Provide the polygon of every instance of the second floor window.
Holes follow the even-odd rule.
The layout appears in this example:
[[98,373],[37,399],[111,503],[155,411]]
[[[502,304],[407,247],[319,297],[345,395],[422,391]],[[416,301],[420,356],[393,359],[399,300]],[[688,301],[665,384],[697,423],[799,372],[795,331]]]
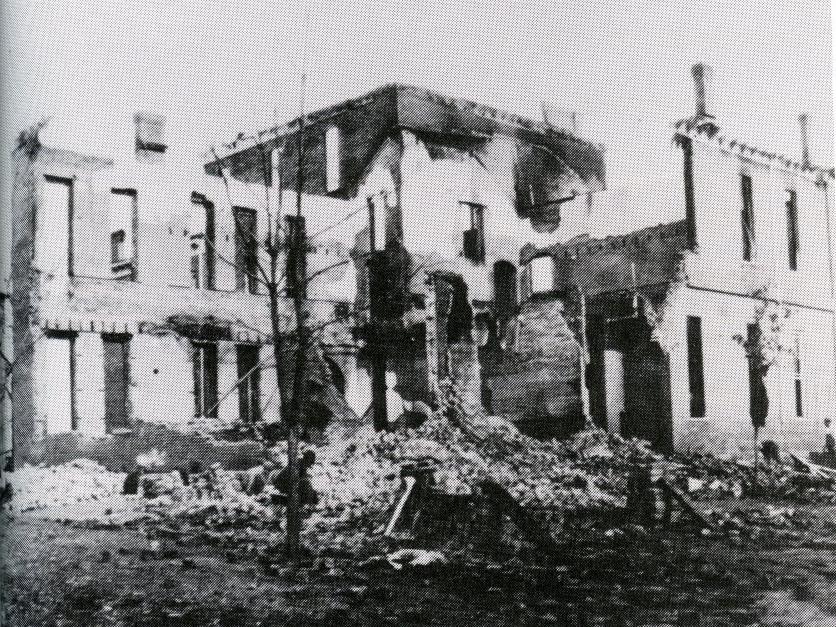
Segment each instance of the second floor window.
[[742,251],[743,259],[747,261],[751,261],[755,252],[756,241],[755,236],[755,225],[753,195],[753,188],[751,176],[745,174],[741,176],[741,218],[742,240]]
[[214,204],[205,199],[202,195],[192,194],[193,212],[191,230],[192,249],[191,262],[191,271],[194,288],[215,289],[215,209]]
[[339,128],[335,126],[330,126],[325,133],[326,173],[326,192],[332,192],[337,190],[342,186],[341,177],[341,136]]
[[787,190],[785,203],[786,207],[787,232],[788,248],[788,265],[791,270],[797,270],[798,266],[799,240],[799,230],[797,200],[796,192],[793,190]]
[[475,263],[483,263],[485,259],[484,206],[476,203],[460,202],[460,206],[469,214],[470,229],[466,230],[463,235],[463,248],[464,256]]
[[111,231],[111,262],[112,270],[119,278],[136,280],[136,245],[138,225],[138,207],[136,191],[131,189],[113,189],[110,197],[109,216]]
[[256,212],[252,209],[241,207],[234,207],[233,212],[235,227],[235,253],[236,289],[241,290],[245,289],[253,294],[257,291],[257,244],[257,229]]
[[116,231],[111,234],[111,264],[115,265],[126,260],[127,258],[125,248],[125,244],[126,236],[125,231],[120,229],[121,230]]
[[46,176],[44,181],[38,208],[37,227],[41,231],[36,234],[35,253],[38,266],[46,272],[60,276],[73,275],[73,179]]

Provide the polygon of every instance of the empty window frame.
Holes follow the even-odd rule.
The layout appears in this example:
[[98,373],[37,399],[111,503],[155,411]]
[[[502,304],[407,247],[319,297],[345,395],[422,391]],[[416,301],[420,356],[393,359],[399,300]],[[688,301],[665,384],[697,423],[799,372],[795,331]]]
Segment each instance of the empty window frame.
[[702,326],[700,317],[688,316],[686,323],[688,372],[690,399],[690,416],[695,417],[705,417],[706,413],[704,371]]
[[517,306],[517,268],[511,263],[504,260],[500,260],[494,264],[494,305],[499,316],[504,318],[513,315]]
[[138,213],[137,192],[132,189],[112,189],[109,208],[109,217],[111,233],[111,262],[113,272],[122,274],[127,268],[128,272],[126,278],[136,280],[136,262],[138,219]]
[[551,292],[555,290],[555,262],[553,257],[549,255],[544,255],[531,259],[528,265],[530,285],[530,293],[534,294]]
[[239,418],[242,422],[249,423],[255,422],[261,419],[260,396],[260,373],[259,346],[242,344],[236,346],[237,370],[238,376]]
[[305,216],[295,216],[285,215],[287,260],[286,267],[286,295],[295,296],[297,288],[301,290],[301,295],[305,296],[307,279],[306,255],[297,255],[297,247],[305,243]]
[[40,269],[57,276],[73,276],[73,250],[74,246],[73,221],[74,212],[73,201],[73,179],[45,176],[41,196],[41,201],[36,223],[41,232],[36,234],[35,252]]
[[786,190],[786,198],[785,202],[786,210],[787,231],[788,253],[788,265],[791,270],[798,270],[798,256],[800,248],[799,229],[797,200],[797,196],[795,190]]
[[325,136],[326,170],[326,192],[332,192],[337,190],[342,186],[341,177],[341,133],[339,128],[335,126],[330,126],[326,131]]
[[[750,399],[750,415],[753,425],[759,428],[764,426],[769,409],[769,402],[765,378],[765,369],[754,353],[747,354],[748,364]],[[761,329],[759,323],[749,323],[747,327],[747,342],[749,346],[754,347],[763,342]]]
[[751,261],[755,252],[756,243],[755,232],[755,223],[753,197],[753,187],[751,175],[743,174],[741,177],[741,219],[742,241],[742,251],[743,259],[747,261]]
[[216,228],[214,204],[197,194],[193,194],[192,200],[197,219],[192,227],[192,275],[194,287],[214,290],[216,285],[215,278],[216,259],[215,250]]
[[468,202],[460,202],[460,206],[468,213],[470,228],[463,233],[463,251],[466,258],[475,263],[483,263],[485,259],[484,205]]
[[126,236],[125,231],[120,229],[121,230],[116,231],[111,234],[111,264],[114,266],[125,260],[125,244]]
[[77,430],[79,426],[77,409],[76,388],[77,371],[76,362],[76,333],[50,330],[45,333],[37,348],[43,357],[43,367],[39,374],[43,379],[43,389],[49,391],[42,396],[46,421],[46,433],[58,433]]
[[193,342],[193,351],[194,388],[195,402],[195,416],[199,418],[217,418],[218,414],[218,351],[216,343],[206,342]]
[[257,257],[258,247],[257,222],[256,213],[253,209],[241,207],[233,207],[233,213],[235,228],[235,254],[236,290],[247,290],[251,293],[256,293],[258,280],[257,275],[258,270],[257,265],[258,261]]

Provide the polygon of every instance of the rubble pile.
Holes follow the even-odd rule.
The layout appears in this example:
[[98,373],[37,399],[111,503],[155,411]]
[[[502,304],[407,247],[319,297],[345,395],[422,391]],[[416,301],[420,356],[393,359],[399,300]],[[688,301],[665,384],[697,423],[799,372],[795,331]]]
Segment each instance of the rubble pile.
[[88,459],[77,459],[67,463],[51,467],[26,465],[7,476],[13,490],[13,497],[4,507],[14,515],[31,514],[44,519],[79,522],[122,523],[144,517],[143,508],[140,498],[121,495],[125,473],[110,472],[99,464]]
[[677,456],[673,471],[679,487],[698,500],[718,500],[748,496],[758,496],[807,503],[836,503],[836,478],[798,471],[785,464],[759,465],[756,481],[753,465],[736,460],[726,460],[703,454],[695,454],[688,456]]
[[371,528],[392,505],[400,482],[399,469],[404,464],[430,462],[434,467],[434,489],[447,494],[472,494],[484,480],[492,480],[506,488],[521,505],[548,508],[574,509],[619,507],[624,505],[629,468],[637,461],[648,461],[653,458],[646,443],[621,438],[599,430],[585,431],[564,442],[557,441],[545,442],[523,435],[514,425],[505,419],[474,412],[457,416],[455,422],[441,416],[433,417],[417,428],[379,434],[365,426],[349,438],[342,438],[317,450],[317,461],[311,471],[312,483],[322,498],[316,512],[323,518],[337,518],[340,522],[364,524]]
[[156,483],[165,483],[170,489],[149,503],[149,507],[158,507],[168,516],[185,520],[211,528],[223,528],[268,523],[274,518],[274,509],[269,506],[269,493],[259,497],[249,495],[244,492],[243,486],[237,474],[223,469],[216,463],[210,470],[195,477],[191,485],[185,486],[177,472],[166,475],[171,481]]

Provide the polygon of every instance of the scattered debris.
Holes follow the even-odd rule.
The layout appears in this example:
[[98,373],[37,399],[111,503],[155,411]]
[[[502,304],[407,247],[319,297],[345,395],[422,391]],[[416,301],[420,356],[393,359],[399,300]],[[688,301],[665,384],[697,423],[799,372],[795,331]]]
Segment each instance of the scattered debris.
[[395,570],[400,570],[406,566],[413,567],[425,567],[437,565],[442,565],[447,563],[447,559],[441,552],[432,550],[404,548],[387,555],[387,561]]

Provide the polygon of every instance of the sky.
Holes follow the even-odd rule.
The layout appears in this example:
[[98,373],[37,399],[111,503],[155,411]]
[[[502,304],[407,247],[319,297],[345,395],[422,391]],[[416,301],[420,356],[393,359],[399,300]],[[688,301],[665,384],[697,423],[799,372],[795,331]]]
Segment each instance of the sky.
[[585,115],[583,131],[592,139],[606,143],[611,186],[628,185],[643,157],[639,147],[670,138],[669,124],[694,112],[690,66],[699,60],[714,67],[716,110],[724,133],[776,152],[799,156],[797,115],[808,110],[813,122],[812,152],[817,163],[833,164],[833,118],[830,7],[826,0],[648,1],[567,1],[379,0],[372,2],[290,0],[178,0],[125,2],[94,0],[0,0],[2,55],[0,71],[0,129],[2,133],[2,198],[8,198],[8,155],[18,131],[45,115],[51,119],[43,135],[46,143],[114,157],[132,146],[132,113],[143,108],[167,115],[167,138],[173,158],[197,159],[211,146],[228,142],[241,131],[248,133],[288,120],[298,112],[302,68],[307,72],[305,99],[308,111],[350,98],[392,81],[414,84],[536,118],[544,100]]

